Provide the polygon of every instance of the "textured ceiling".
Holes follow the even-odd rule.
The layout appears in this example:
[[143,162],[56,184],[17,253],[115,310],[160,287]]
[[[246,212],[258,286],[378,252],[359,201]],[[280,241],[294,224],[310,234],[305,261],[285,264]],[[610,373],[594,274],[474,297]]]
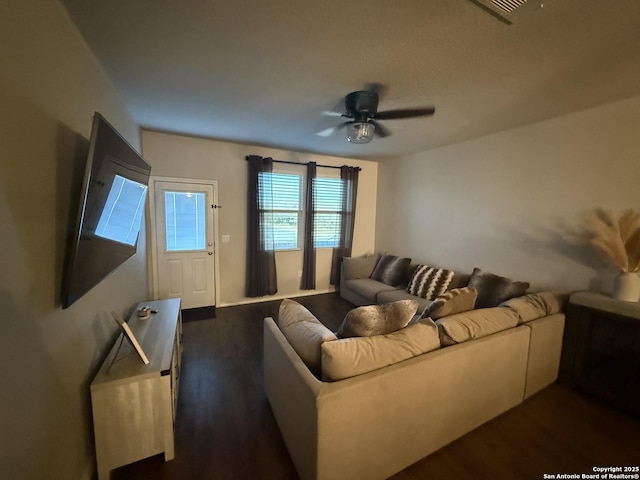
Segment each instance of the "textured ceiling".
[[[640,94],[640,0],[548,0],[541,6],[538,0],[509,27],[467,0],[352,0],[348,1],[252,0],[112,0],[106,1],[60,0],[125,101],[134,119],[148,129],[348,157],[380,158],[411,153],[550,118],[611,101]],[[384,122],[394,134],[365,145],[348,144],[344,130],[324,139],[314,133],[341,122],[341,118],[322,116],[323,111],[337,109],[344,95],[374,82],[385,85],[379,110],[436,105],[434,117]]]

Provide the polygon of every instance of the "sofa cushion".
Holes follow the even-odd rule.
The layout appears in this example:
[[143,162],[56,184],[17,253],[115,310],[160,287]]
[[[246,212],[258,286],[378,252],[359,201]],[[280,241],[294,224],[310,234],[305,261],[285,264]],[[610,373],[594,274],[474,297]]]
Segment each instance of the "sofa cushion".
[[344,276],[346,280],[365,278],[369,278],[371,275],[380,257],[380,254],[366,254],[356,257],[344,257],[343,260]]
[[468,286],[476,289],[478,293],[475,308],[483,308],[494,307],[507,300],[516,297],[524,295],[529,287],[529,283],[523,282],[515,282],[508,278],[489,273],[485,273],[481,269],[476,267],[473,272],[469,281]]
[[449,338],[456,343],[461,343],[470,340],[483,337],[518,325],[519,317],[515,311],[507,308],[497,307],[469,311],[441,318],[436,321],[436,324],[440,326],[442,333],[446,334],[446,337],[441,337],[443,345],[450,344]]
[[427,300],[433,300],[445,292],[453,277],[454,272],[446,269],[435,268],[424,265],[418,265],[413,274],[406,289],[408,293],[418,296]]
[[371,303],[376,303],[376,297],[380,292],[396,290],[397,288],[369,278],[360,278],[362,279],[348,280],[345,281],[346,287],[361,296],[370,299]]
[[439,348],[440,343],[436,325],[431,319],[423,319],[418,322],[395,332],[384,335],[365,337],[348,338],[322,344],[322,380],[334,381],[355,376],[393,364]]
[[277,323],[280,329],[292,347],[311,371],[316,375],[320,374],[321,351],[320,347],[323,342],[337,340],[337,336],[326,327],[310,312],[305,307],[294,301],[289,299],[284,299],[280,305]]
[[340,338],[382,335],[387,334],[400,329],[406,326],[415,314],[417,310],[417,302],[414,300],[403,300],[389,304],[362,306],[354,309],[347,313],[336,335]]
[[421,316],[424,318],[429,317],[435,320],[447,316],[468,311],[473,309],[477,298],[477,292],[474,288],[468,287],[453,289],[445,293],[437,298],[424,309]]
[[549,292],[541,292],[539,293],[534,293],[510,299],[500,304],[501,307],[506,307],[515,311],[519,317],[519,323],[523,323],[560,312],[562,308],[562,303],[559,297]]
[[407,290],[402,288],[400,289],[386,290],[378,293],[375,302],[379,304],[383,304],[390,303],[401,300],[414,300],[418,302],[417,312],[420,313],[431,303],[431,301],[412,295],[406,291]]
[[404,284],[404,280],[406,277],[406,272],[410,265],[411,259],[406,257],[402,258],[396,256],[384,254],[379,259],[371,275],[371,279],[393,286],[399,286]]

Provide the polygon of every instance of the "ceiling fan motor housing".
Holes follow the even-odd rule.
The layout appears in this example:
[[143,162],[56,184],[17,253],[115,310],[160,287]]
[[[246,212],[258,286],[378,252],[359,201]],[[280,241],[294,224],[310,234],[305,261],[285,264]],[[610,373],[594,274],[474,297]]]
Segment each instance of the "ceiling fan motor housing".
[[347,95],[345,99],[345,107],[349,117],[361,117],[359,116],[367,117],[376,113],[379,99],[377,92],[367,91],[356,91]]

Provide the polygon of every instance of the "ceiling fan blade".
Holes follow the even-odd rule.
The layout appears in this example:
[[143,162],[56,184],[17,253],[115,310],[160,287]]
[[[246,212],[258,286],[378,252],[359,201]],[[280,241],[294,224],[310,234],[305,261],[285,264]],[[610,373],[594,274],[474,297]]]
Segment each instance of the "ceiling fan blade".
[[373,118],[377,120],[385,120],[398,119],[418,117],[425,116],[432,116],[435,112],[435,107],[424,107],[426,108],[402,109],[388,110],[376,113]]
[[344,113],[336,111],[323,111],[322,114],[323,116],[338,117],[347,116]]
[[316,132],[316,135],[322,137],[327,137],[334,133],[336,131],[336,127],[332,127],[328,128],[318,132]]
[[348,124],[353,123],[352,121],[348,121],[333,127],[331,127],[316,133],[316,135],[323,137],[327,137],[331,135],[335,132],[347,126]]
[[387,87],[380,83],[371,82],[373,83],[369,83],[365,85],[365,90],[370,91],[377,93],[379,97],[383,97],[387,91]]
[[368,121],[373,125],[374,125],[375,129],[374,134],[379,137],[383,138],[388,136],[391,135],[391,131],[378,122],[377,122],[373,120]]

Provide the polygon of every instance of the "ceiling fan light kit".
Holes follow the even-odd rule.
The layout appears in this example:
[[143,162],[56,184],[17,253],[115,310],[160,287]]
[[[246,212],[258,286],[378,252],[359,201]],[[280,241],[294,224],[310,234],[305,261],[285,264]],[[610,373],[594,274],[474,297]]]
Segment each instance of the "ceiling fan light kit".
[[[346,127],[347,131],[347,139],[350,143],[359,144],[365,144],[371,142],[374,136],[385,137],[392,133],[382,125],[378,120],[390,120],[411,118],[434,115],[435,107],[426,107],[407,109],[397,109],[378,112],[379,95],[377,91],[370,90],[354,91],[347,95],[344,102],[346,113],[338,114],[350,120],[336,126],[316,133],[320,136],[328,136],[339,129]],[[335,116],[334,112],[325,112],[330,115]]]
[[354,122],[347,125],[347,140],[352,143],[359,144],[363,144],[371,142],[373,138],[375,131],[375,127],[373,124],[366,122]]

